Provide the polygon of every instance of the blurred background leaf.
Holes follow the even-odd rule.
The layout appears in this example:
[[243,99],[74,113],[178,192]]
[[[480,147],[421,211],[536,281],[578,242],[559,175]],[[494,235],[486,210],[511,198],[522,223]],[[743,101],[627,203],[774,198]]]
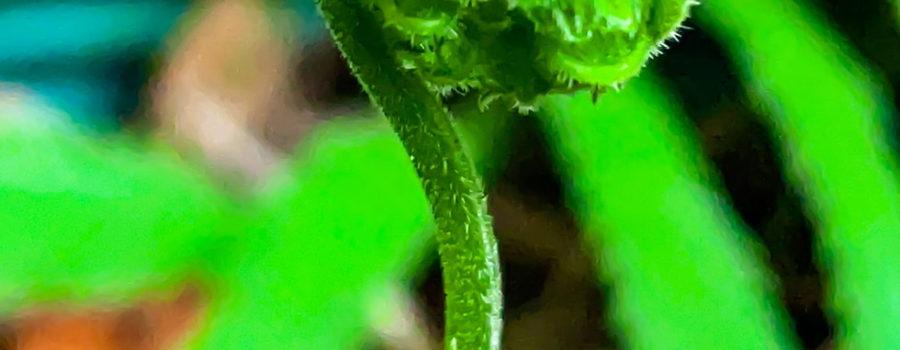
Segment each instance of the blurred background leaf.
[[240,232],[241,222],[232,204],[191,165],[177,158],[172,151],[143,149],[139,143],[123,138],[115,142],[92,139],[58,120],[44,118],[40,115],[5,109],[0,117],[0,208],[0,223],[4,250],[0,273],[0,311],[7,317],[12,312],[35,306],[42,302],[120,304],[150,290],[170,292],[188,282],[211,283],[219,268],[227,264],[231,252],[235,232]]
[[611,299],[612,316],[627,347],[645,349],[682,348],[705,349],[756,349],[793,348],[795,343],[764,271],[756,254],[756,244],[743,234],[744,228],[715,188],[717,181],[710,173],[693,139],[693,132],[685,127],[682,112],[648,73],[631,82],[627,90],[602,97],[599,103],[593,104],[589,92],[570,97],[548,97],[542,118],[553,143],[557,161],[567,181],[570,201],[597,256],[602,280],[612,286]]
[[338,349],[359,346],[366,326],[364,308],[368,300],[391,279],[399,279],[402,271],[416,261],[407,259],[419,256],[431,224],[428,206],[415,174],[399,142],[383,121],[336,122],[315,132],[308,146],[302,146],[298,162],[266,191],[251,227],[246,234],[251,248],[231,277],[235,284],[220,302],[212,306],[213,311],[206,335],[199,338],[197,348],[221,349],[272,348]]
[[776,137],[794,185],[802,191],[807,210],[816,221],[820,261],[830,273],[828,280],[831,312],[838,327],[838,343],[841,347],[857,349],[879,349],[900,347],[900,336],[890,320],[900,318],[900,271],[894,267],[900,265],[900,200],[898,196],[896,156],[889,147],[887,128],[896,118],[896,113],[888,103],[882,79],[869,68],[845,40],[821,23],[819,15],[785,1],[765,0],[749,4],[725,0],[711,4],[699,15],[713,27],[738,64],[759,107],[766,110],[771,131]]

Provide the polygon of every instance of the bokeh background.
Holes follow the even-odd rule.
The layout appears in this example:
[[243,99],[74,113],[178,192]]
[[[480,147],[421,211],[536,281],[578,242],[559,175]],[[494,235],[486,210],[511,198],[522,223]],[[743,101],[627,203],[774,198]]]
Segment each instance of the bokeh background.
[[[424,198],[397,142],[349,72],[311,1],[187,1],[43,0],[0,3],[0,144],[0,205],[6,272],[0,272],[0,312],[4,310],[1,349],[162,349],[195,346],[403,349],[440,349],[443,302],[440,273]],[[621,273],[636,279],[700,272],[722,286],[740,284],[716,269],[720,258],[651,235],[705,239],[704,233],[734,235],[739,243],[709,238],[710,249],[729,259],[731,249],[749,250],[786,313],[771,316],[788,324],[785,347],[830,350],[841,333],[828,289],[854,283],[882,310],[875,335],[896,331],[899,246],[893,199],[900,75],[900,6],[893,0],[776,0],[754,1],[720,0],[699,5],[665,53],[651,62],[638,80],[599,98],[597,106],[562,98],[547,108],[523,115],[498,105],[481,112],[471,95],[447,97],[488,187],[490,209],[501,252],[505,306],[505,349],[592,349],[668,343],[663,348],[683,348],[678,336],[618,324],[616,301],[661,298],[649,284],[622,291]],[[643,235],[649,240],[634,247],[684,249],[677,258],[696,263],[673,265],[665,253],[640,258],[614,243],[629,235]],[[704,308],[729,301],[699,298],[697,306],[688,297],[666,306],[705,323],[722,320]],[[875,251],[841,234],[879,223],[864,214],[874,211],[887,218]],[[844,249],[857,249],[869,259],[833,282]],[[697,192],[659,194],[684,171]],[[696,292],[714,299],[720,287],[713,284]],[[647,263],[644,275],[616,266]],[[667,225],[666,215],[682,216],[689,222]],[[723,338],[726,332],[683,336]],[[686,150],[674,156],[664,153],[668,146]]]

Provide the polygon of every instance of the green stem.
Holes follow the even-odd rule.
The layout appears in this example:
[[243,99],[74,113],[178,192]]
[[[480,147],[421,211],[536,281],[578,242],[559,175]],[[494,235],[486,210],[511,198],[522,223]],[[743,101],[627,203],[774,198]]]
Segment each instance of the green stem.
[[501,306],[500,275],[496,242],[491,229],[482,183],[461,144],[449,113],[438,99],[415,73],[401,68],[385,40],[382,28],[372,13],[363,7],[358,0],[320,0],[320,8],[339,47],[366,91],[390,122],[413,162],[429,200],[438,229],[437,238],[441,260],[446,298],[445,344],[447,349],[499,349],[501,326]]

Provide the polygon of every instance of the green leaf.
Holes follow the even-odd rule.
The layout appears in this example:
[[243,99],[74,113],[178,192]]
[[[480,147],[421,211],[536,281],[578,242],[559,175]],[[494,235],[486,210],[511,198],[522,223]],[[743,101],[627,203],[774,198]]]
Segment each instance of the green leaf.
[[205,278],[212,276],[231,243],[232,209],[230,203],[193,169],[170,154],[135,150],[139,145],[132,141],[109,142],[92,139],[36,113],[6,109],[0,112],[0,238],[3,253],[0,257],[0,313],[6,314],[45,302],[113,304],[126,301],[148,290],[167,291],[190,279],[195,282],[214,282]]
[[[0,260],[0,307],[7,314],[44,303],[63,304],[122,305],[148,292],[175,292],[186,282],[204,281],[212,299],[210,321],[191,345],[196,348],[348,348],[358,344],[367,330],[365,312],[370,304],[388,302],[377,299],[388,285],[402,280],[423,265],[433,228],[426,200],[410,163],[393,132],[383,120],[335,121],[317,129],[293,162],[252,205],[236,208],[193,169],[169,153],[137,149],[148,146],[125,139],[98,141],[45,117],[48,111],[6,108],[0,115],[0,220],[4,253]],[[498,119],[466,118],[469,139],[482,139],[495,128],[478,129],[475,125],[494,124]],[[479,159],[489,162],[485,143],[469,141]]]
[[898,190],[896,157],[886,142],[885,122],[895,116],[880,80],[843,38],[828,27],[819,15],[788,1],[776,0],[741,1],[721,0],[709,2],[700,17],[735,58],[750,89],[751,96],[759,101],[779,145],[793,184],[803,194],[807,212],[814,218],[818,235],[819,257],[828,276],[828,301],[836,328],[838,347],[850,349],[900,349],[900,334],[896,328],[896,320],[900,319],[900,220],[900,194]]
[[198,349],[346,349],[359,346],[366,328],[365,306],[391,282],[401,279],[403,272],[420,264],[419,258],[433,228],[429,207],[411,163],[399,141],[384,120],[336,121],[317,129],[300,150],[300,156],[265,192],[254,215],[254,223],[247,234],[250,250],[241,257],[231,275],[232,284],[213,305],[210,321],[191,347]]
[[795,340],[788,334],[784,314],[768,281],[769,276],[752,250],[759,248],[745,236],[745,229],[714,187],[716,183],[698,149],[694,135],[683,123],[682,113],[674,102],[666,98],[667,92],[645,75],[631,83],[623,92],[606,94],[596,106],[588,93],[547,98],[541,116],[555,150],[556,158],[568,186],[569,202],[574,208],[597,256],[602,279],[611,284],[613,321],[620,329],[625,347],[639,349],[771,349],[795,347]]

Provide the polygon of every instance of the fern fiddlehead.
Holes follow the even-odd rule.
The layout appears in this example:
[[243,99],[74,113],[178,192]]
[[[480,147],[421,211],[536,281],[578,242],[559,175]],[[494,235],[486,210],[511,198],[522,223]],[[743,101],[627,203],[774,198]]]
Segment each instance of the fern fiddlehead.
[[448,349],[499,349],[501,298],[497,248],[490,226],[483,189],[450,121],[451,117],[438,96],[473,91],[486,104],[497,100],[521,108],[530,108],[539,97],[549,93],[589,88],[599,91],[614,87],[634,76],[681,23],[693,1],[671,0],[319,0],[320,8],[338,45],[367,92],[388,119],[411,157],[431,205],[438,229],[438,240],[447,299],[445,344]]
[[442,94],[477,89],[488,102],[502,97],[514,104],[527,106],[533,104],[536,97],[547,93],[588,87],[600,90],[618,85],[637,74],[647,60],[658,53],[663,42],[674,35],[694,1],[672,0],[488,0],[444,0],[428,1],[406,0],[363,0],[366,5],[380,15],[391,49],[395,51],[404,67],[416,70],[431,89]]

